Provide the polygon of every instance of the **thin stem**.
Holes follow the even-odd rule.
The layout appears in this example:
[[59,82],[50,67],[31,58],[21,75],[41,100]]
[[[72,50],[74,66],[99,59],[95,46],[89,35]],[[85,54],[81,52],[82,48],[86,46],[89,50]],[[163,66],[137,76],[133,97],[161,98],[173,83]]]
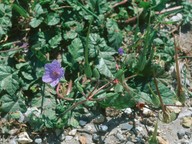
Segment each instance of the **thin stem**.
[[42,92],[41,90],[42,95],[41,108],[41,115],[43,112],[43,106],[45,94],[45,83],[43,83]]
[[88,98],[88,100],[93,99],[91,98],[101,90],[107,86],[111,83],[111,81],[106,84],[102,86],[91,94]]
[[161,105],[163,113],[166,114],[166,108],[164,104],[161,96],[160,93],[158,86],[158,83],[155,77],[155,73],[154,75],[154,81],[157,92]]
[[70,101],[73,101],[75,99],[65,97],[60,94],[59,92],[61,85],[60,83],[57,85],[56,92],[58,98]]
[[174,38],[175,56],[176,70],[177,84],[177,93],[178,97],[181,102],[184,102],[184,98],[185,99],[182,94],[183,91],[181,82],[180,71],[178,57],[178,51],[179,47],[176,42],[176,37],[173,33]]
[[[181,9],[184,7],[182,6],[178,6],[171,8],[164,10],[163,10],[159,12],[156,11],[155,14],[158,15],[163,14],[169,12],[170,12]],[[136,16],[135,16],[126,20],[125,19],[125,23],[128,23],[133,22],[137,20],[138,15]]]
[[124,0],[122,1],[117,3],[112,6],[112,8],[114,8],[120,5],[126,4],[125,3],[129,0]]

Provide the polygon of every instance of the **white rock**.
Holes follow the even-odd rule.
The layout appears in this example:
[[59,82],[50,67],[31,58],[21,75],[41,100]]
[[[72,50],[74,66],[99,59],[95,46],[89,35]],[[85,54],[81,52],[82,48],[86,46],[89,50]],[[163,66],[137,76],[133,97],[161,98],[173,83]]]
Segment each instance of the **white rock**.
[[146,116],[152,116],[153,112],[149,109],[144,107],[143,110],[143,114]]
[[137,126],[135,129],[137,130],[135,131],[142,132],[143,130],[144,129],[140,126]]
[[42,139],[40,138],[36,138],[35,141],[36,144],[41,144],[42,143]]
[[178,13],[177,15],[171,17],[170,20],[175,22],[178,21],[182,20],[183,17],[182,14]]
[[77,132],[77,129],[72,129],[74,130],[71,130],[68,134],[71,136],[75,136]]
[[122,111],[127,114],[131,114],[132,112],[131,108],[127,108]]
[[14,138],[10,140],[9,143],[10,144],[18,144],[16,139]]
[[23,132],[18,135],[18,140],[17,141],[22,144],[25,144],[33,142],[32,138],[31,140],[30,138],[27,133],[28,132]]
[[73,139],[73,136],[66,136],[65,139],[65,141],[69,141]]

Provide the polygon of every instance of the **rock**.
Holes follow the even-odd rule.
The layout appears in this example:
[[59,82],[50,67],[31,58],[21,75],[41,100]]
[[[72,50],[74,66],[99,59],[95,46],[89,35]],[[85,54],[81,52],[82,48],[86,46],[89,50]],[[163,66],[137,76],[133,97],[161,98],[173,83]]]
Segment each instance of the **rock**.
[[161,137],[159,136],[157,136],[157,137],[159,144],[170,144],[168,142]]
[[92,123],[88,123],[90,124],[85,125],[84,128],[87,132],[93,133],[97,132],[96,128],[95,127]]
[[137,143],[137,141],[135,135],[132,135],[127,138],[132,142]]
[[183,107],[171,106],[170,106],[165,107],[171,111],[169,112],[175,112],[173,113],[179,114],[181,112],[182,108]]
[[124,113],[128,115],[132,113],[132,112],[131,108],[127,108],[123,110]]
[[59,137],[60,141],[62,141],[66,138],[65,135],[66,134],[61,134]]
[[143,115],[147,117],[154,116],[154,113],[149,109],[144,107],[143,110]]
[[[14,138],[10,140],[9,143],[10,144],[18,144],[17,140]],[[1,142],[1,141],[0,140],[0,142]]]
[[183,127],[190,128],[192,125],[192,117],[185,117],[183,118],[181,123]]
[[190,139],[192,135],[192,132],[190,132],[186,131],[185,134],[186,135],[188,139]]
[[147,118],[143,118],[141,122],[143,124],[149,126],[153,126],[154,123],[149,119]]
[[77,129],[72,129],[74,130],[71,130],[68,134],[71,136],[75,136],[77,132]]
[[136,142],[136,143],[141,144],[145,144],[145,142],[141,136],[138,136],[135,138]]
[[93,142],[94,142],[98,143],[100,140],[99,134],[98,136],[95,132],[92,136],[92,138]]
[[178,13],[177,15],[171,17],[170,20],[175,22],[178,21],[182,20],[182,16],[183,18],[182,14]]
[[122,142],[124,142],[126,139],[124,135],[121,134],[123,133],[116,133],[116,137]]
[[87,140],[85,136],[79,136],[79,142],[82,144],[87,144]]
[[66,136],[65,139],[65,141],[69,141],[73,139],[73,136]]
[[[153,134],[154,131],[154,127],[147,127],[147,128],[149,132],[149,134]],[[160,134],[160,130],[158,128],[157,132],[158,136]]]
[[119,127],[123,130],[131,130],[133,127],[134,126],[128,123],[122,123],[124,124],[120,124]]
[[105,113],[107,117],[115,117],[119,115],[121,111],[112,107],[108,107],[105,109]]
[[143,127],[139,126],[138,125],[135,129],[137,130],[135,131],[142,132],[143,131]]
[[15,133],[18,131],[20,130],[13,128],[15,129],[11,129],[8,133],[11,135],[17,134]]
[[99,125],[99,130],[102,132],[106,132],[108,130],[108,126],[104,125]]
[[188,141],[190,140],[185,140],[180,143],[182,144],[192,144]]
[[93,123],[98,124],[100,124],[104,122],[105,121],[105,117],[101,114],[100,115],[96,117],[93,121]]
[[185,136],[185,131],[182,129],[178,131],[177,134],[178,138],[181,139]]
[[37,144],[41,144],[42,143],[42,139],[41,138],[37,138],[33,141]]
[[134,143],[129,141],[125,144],[134,144]]
[[33,142],[32,138],[31,140],[30,138],[27,133],[28,132],[23,132],[18,135],[18,140],[17,141],[22,144],[25,144]]
[[87,121],[81,120],[79,121],[79,125],[83,127],[84,126],[87,124]]

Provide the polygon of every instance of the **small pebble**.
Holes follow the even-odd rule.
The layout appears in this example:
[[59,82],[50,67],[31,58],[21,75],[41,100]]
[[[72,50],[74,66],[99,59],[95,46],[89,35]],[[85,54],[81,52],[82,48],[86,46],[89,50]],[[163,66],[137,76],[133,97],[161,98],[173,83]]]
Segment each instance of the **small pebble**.
[[42,139],[40,138],[36,138],[35,141],[36,144],[41,144],[42,143]]
[[143,130],[144,129],[140,126],[137,126],[135,129],[137,130],[135,131],[142,132]]
[[98,136],[95,132],[92,136],[92,138],[93,142],[97,142],[98,143],[100,139],[99,136],[99,134]]
[[128,123],[122,123],[124,124],[120,124],[119,127],[123,130],[131,130],[133,127],[134,126]]
[[192,135],[192,133],[191,132],[187,132],[186,130],[185,134],[187,135],[188,139],[190,139]]
[[131,108],[127,108],[122,111],[128,115],[132,113],[132,112]]
[[180,143],[182,144],[192,144],[188,141],[190,140],[185,140]]
[[61,134],[59,137],[59,138],[62,142],[65,138],[65,134]]
[[144,107],[143,110],[143,115],[147,117],[152,116],[153,116],[153,114],[152,110],[149,109]]
[[104,122],[105,121],[105,117],[101,114],[100,115],[96,117],[93,121],[93,123],[98,124],[100,124]]
[[92,123],[90,123],[84,126],[84,128],[85,130],[92,133],[97,132],[96,128],[95,127]]
[[79,121],[79,125],[83,127],[84,126],[87,124],[87,121],[81,120]]
[[178,138],[181,139],[185,136],[185,131],[181,129],[181,131],[180,129],[177,133]]
[[77,132],[77,129],[74,129],[70,131],[69,134],[71,136],[75,136]]
[[9,144],[17,144],[18,143],[16,139],[14,138],[15,139],[11,139],[9,142]]
[[116,136],[121,142],[123,142],[127,139],[120,133],[117,133]]
[[65,141],[69,141],[73,139],[73,136],[66,136],[65,139]]
[[134,143],[129,141],[125,144],[134,144]]
[[108,130],[108,126],[104,125],[99,125],[99,130],[102,132],[106,132]]

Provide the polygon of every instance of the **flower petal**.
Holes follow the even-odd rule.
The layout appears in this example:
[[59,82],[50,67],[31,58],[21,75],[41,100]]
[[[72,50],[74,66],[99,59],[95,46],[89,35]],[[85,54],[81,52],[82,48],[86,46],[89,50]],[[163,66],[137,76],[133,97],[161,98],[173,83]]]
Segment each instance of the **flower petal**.
[[42,81],[48,83],[49,83],[54,80],[50,77],[49,73],[45,73],[42,78]]
[[54,87],[59,83],[59,79],[57,79],[53,81],[50,83],[51,86]]
[[51,64],[52,66],[56,68],[60,68],[61,66],[60,62],[56,61],[58,60],[53,60]]

